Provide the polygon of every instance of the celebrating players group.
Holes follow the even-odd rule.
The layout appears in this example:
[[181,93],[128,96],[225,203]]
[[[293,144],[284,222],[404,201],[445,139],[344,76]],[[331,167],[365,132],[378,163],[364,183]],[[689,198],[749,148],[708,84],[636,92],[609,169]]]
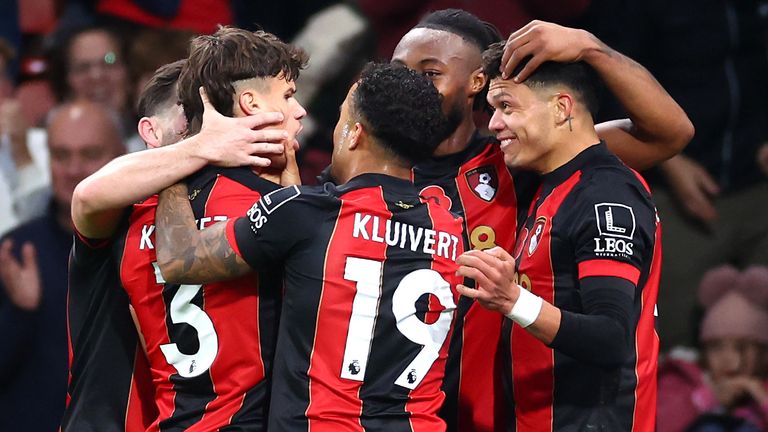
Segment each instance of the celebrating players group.
[[[633,169],[645,169],[680,152],[694,133],[688,117],[642,66],[606,46],[587,32],[535,20],[503,40],[495,28],[463,10],[432,11],[400,40],[389,63],[368,65],[347,93],[334,133],[332,161],[318,186],[300,186],[296,157],[305,109],[295,100],[296,80],[309,59],[304,51],[267,33],[228,28],[191,40],[189,58],[161,67],[140,95],[138,129],[149,150],[117,158],[78,185],[71,204],[76,237],[70,261],[68,312],[70,376],[62,431],[654,431],[658,338],[654,329],[661,253],[660,224],[647,184]],[[594,124],[599,82],[611,91],[631,118]],[[478,109],[492,113],[485,136],[472,119]],[[176,129],[187,120],[183,141]]]

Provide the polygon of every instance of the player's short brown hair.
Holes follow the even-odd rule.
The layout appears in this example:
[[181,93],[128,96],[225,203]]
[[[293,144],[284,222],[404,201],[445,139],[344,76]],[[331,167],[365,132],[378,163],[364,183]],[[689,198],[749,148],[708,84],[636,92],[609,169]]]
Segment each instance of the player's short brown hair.
[[137,112],[139,117],[148,117],[157,114],[164,109],[170,106],[178,103],[178,93],[176,87],[182,69],[187,60],[183,59],[164,65],[157,69],[151,79],[146,83],[139,96],[137,106]]
[[221,27],[215,34],[195,37],[191,42],[189,57],[179,79],[179,98],[184,108],[185,114],[191,128],[195,124],[193,120],[202,118],[203,107],[198,92],[198,87],[203,86],[213,106],[224,115],[233,116],[233,95],[235,91],[233,83],[240,80],[255,78],[265,78],[281,76],[290,81],[298,78],[300,70],[306,66],[309,57],[302,49],[284,42],[271,33],[260,31],[253,32],[231,27]]

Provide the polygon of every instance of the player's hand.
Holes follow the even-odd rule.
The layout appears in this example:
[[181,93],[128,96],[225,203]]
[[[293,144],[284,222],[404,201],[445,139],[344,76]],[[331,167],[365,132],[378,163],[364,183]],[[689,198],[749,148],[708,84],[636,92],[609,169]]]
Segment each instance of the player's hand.
[[510,35],[506,42],[501,62],[502,77],[506,79],[510,77],[517,65],[527,57],[531,56],[530,60],[513,79],[517,82],[522,82],[540,65],[546,61],[567,62],[575,62],[581,60],[587,50],[598,46],[599,42],[589,32],[579,29],[574,29],[543,21],[534,20]]
[[280,176],[280,184],[284,186],[301,185],[301,178],[299,169],[296,158],[296,152],[299,146],[297,141],[293,139],[293,142],[286,142],[285,147],[286,165]]
[[483,307],[505,314],[509,313],[519,297],[520,287],[514,282],[515,264],[515,259],[499,246],[485,251],[473,250],[464,253],[455,261],[460,266],[456,274],[476,280],[475,290],[460,284],[456,287],[460,294],[477,300]]
[[276,112],[262,112],[244,117],[234,118],[224,116],[215,110],[202,87],[199,89],[204,108],[201,130],[196,139],[197,144],[195,153],[212,164],[225,167],[238,166],[244,166],[265,167],[270,165],[270,159],[261,156],[276,154],[282,154],[284,150],[283,142],[287,139],[288,135],[287,131],[280,129],[259,129],[267,126],[281,123],[283,119],[282,113]]
[[42,289],[36,257],[35,247],[29,242],[23,244],[21,251],[21,263],[16,259],[11,252],[13,245],[12,240],[6,239],[0,246],[0,278],[10,300],[19,308],[30,311],[36,310],[39,305],[42,293]]
[[768,177],[768,143],[764,143],[759,149],[757,155],[757,161],[759,166],[764,174]]
[[705,169],[705,168],[693,160],[683,155],[677,155],[662,164],[662,170],[675,197],[679,201],[687,215],[709,226],[714,223],[718,216],[712,199],[719,194],[720,189],[717,183]]

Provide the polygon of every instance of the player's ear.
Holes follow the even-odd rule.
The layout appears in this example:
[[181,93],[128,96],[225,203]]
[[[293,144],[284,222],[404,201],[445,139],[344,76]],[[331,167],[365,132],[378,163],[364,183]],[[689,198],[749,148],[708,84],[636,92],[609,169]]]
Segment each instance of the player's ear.
[[353,129],[350,132],[349,140],[349,144],[348,149],[352,150],[356,149],[361,143],[361,139],[367,132],[364,127],[360,122],[355,122]]
[[260,109],[259,103],[259,99],[258,95],[255,90],[251,89],[245,89],[238,94],[236,108],[239,108],[240,113],[244,115],[252,115],[257,113]]
[[137,127],[139,135],[149,148],[159,148],[162,141],[162,130],[154,117],[142,117],[139,121]]
[[569,127],[572,131],[572,126],[571,122],[574,118],[574,101],[571,94],[562,92],[563,93],[557,93],[554,97],[554,102],[552,107],[554,111],[554,115],[556,126],[564,126]]
[[487,83],[487,78],[482,68],[477,68],[472,74],[470,78],[470,95],[474,97],[481,92]]

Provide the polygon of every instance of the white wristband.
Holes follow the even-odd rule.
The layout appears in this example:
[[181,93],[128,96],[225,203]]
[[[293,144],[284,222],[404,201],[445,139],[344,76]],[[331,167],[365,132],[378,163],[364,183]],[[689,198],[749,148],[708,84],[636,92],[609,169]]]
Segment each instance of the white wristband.
[[542,308],[543,300],[542,298],[521,287],[520,288],[520,293],[518,298],[511,311],[505,315],[523,328],[525,328],[533,324],[538,317]]

